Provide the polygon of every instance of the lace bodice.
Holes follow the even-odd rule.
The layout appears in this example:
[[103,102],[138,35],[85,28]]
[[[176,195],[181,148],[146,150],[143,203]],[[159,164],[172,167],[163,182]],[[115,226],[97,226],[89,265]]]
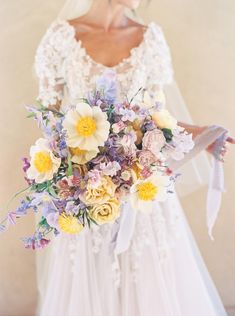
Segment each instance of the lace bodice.
[[161,27],[154,22],[150,22],[147,26],[141,42],[138,46],[131,49],[129,56],[113,67],[109,67],[95,61],[91,58],[83,46],[81,41],[76,39],[76,35],[74,27],[67,21],[56,19],[50,26],[43,37],[37,49],[35,59],[35,70],[39,80],[39,93],[38,97],[45,106],[56,103],[57,100],[62,100],[67,97],[69,102],[74,103],[80,98],[85,96],[87,91],[93,87],[97,78],[104,71],[111,70],[115,72],[119,86],[120,96],[126,95],[130,99],[141,88],[147,88],[152,92],[156,91],[164,85],[172,81],[173,73],[169,48],[165,40]]

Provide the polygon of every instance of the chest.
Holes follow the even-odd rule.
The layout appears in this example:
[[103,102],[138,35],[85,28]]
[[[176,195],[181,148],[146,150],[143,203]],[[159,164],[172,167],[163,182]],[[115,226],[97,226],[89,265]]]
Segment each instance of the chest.
[[108,67],[113,67],[117,65],[122,61],[130,56],[130,52],[131,52],[133,48],[136,48],[141,45],[144,36],[144,32],[143,28],[123,30],[115,30],[108,32],[101,31],[97,31],[85,33],[81,33],[78,40],[86,52],[89,57],[98,63]]
[[154,86],[162,85],[170,79],[171,75],[168,53],[161,36],[156,33],[154,24],[149,24],[147,30],[138,36],[131,38],[129,34],[112,34],[112,36],[105,34],[89,34],[89,39],[87,36],[80,34],[79,40],[76,36],[74,29],[66,23],[66,31],[69,32],[69,48],[64,49],[65,55],[61,67],[61,77],[66,86],[69,99],[73,101],[85,96],[87,92],[91,90],[95,86],[97,78],[105,72],[113,72],[116,76],[121,97],[130,99],[137,93],[140,88],[148,88],[151,90],[155,89]]

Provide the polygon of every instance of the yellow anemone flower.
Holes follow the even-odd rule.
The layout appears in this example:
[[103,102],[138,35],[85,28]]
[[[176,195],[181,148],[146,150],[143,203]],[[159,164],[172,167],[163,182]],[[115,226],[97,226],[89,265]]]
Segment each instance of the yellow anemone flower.
[[84,227],[78,220],[78,218],[74,216],[65,214],[66,213],[63,213],[59,216],[58,223],[61,230],[61,231],[70,234],[77,234],[81,232]]

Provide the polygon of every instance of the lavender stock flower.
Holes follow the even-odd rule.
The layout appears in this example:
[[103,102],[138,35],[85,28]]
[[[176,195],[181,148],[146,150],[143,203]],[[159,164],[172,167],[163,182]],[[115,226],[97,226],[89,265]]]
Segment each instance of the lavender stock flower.
[[96,82],[96,88],[101,94],[101,98],[105,101],[106,101],[110,104],[114,104],[116,100],[117,96],[117,87],[116,74],[114,71],[110,70],[107,70],[103,72],[103,75],[98,78]]

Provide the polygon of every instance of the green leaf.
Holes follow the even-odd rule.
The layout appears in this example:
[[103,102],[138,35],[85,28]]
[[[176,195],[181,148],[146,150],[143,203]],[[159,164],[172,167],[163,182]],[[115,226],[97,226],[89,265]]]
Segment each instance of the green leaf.
[[164,137],[165,137],[167,142],[170,142],[171,141],[173,136],[172,131],[172,130],[167,128],[163,128],[162,131],[164,135]]
[[31,118],[36,117],[35,113],[31,113],[26,116],[27,118]]
[[55,198],[58,198],[57,194],[55,190],[52,185],[49,185],[48,188],[48,193]]
[[44,228],[50,228],[50,226],[47,222],[46,218],[45,217],[41,217],[43,218],[39,221],[38,226]]
[[90,229],[91,225],[91,223],[89,217],[85,218],[87,219],[87,221],[89,229]]
[[94,223],[94,224],[99,225],[95,220],[88,215],[89,216],[89,220]]
[[72,165],[71,156],[69,152],[68,157],[68,165],[67,176],[71,176],[73,174],[73,170]]

